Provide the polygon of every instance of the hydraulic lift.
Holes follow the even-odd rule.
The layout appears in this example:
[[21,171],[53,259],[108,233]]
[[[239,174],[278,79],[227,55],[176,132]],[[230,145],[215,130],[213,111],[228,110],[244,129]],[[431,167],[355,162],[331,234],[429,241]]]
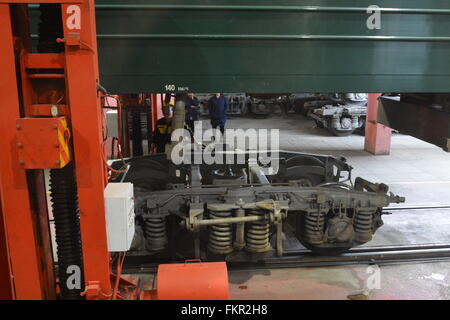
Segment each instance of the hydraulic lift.
[[[63,167],[57,156],[51,165],[44,163],[43,154],[55,154],[54,149],[61,151],[65,148],[56,143],[59,139],[57,133],[47,137],[32,135],[49,131],[60,122],[66,122],[70,133],[64,135],[66,147],[71,151],[68,160],[76,165],[73,173],[76,177],[82,242],[84,274],[88,298],[105,298],[111,294],[110,267],[110,258],[107,247],[105,212],[103,193],[106,182],[106,175],[102,145],[102,120],[99,94],[97,89],[98,79],[94,6],[94,1],[1,1],[0,8],[2,40],[0,44],[1,60],[0,64],[4,74],[0,81],[2,92],[0,103],[2,107],[1,127],[2,137],[1,146],[4,151],[0,159],[2,208],[4,216],[4,231],[7,239],[12,297],[16,299],[50,299],[56,297],[53,273],[53,265],[45,194],[43,169],[55,169]],[[30,35],[27,31],[28,18],[23,9],[26,3],[60,3],[64,34],[60,41],[66,49],[62,53],[48,54],[31,53]],[[27,141],[39,142],[39,146],[20,141],[18,135],[23,120],[28,127],[23,137]],[[24,150],[22,160],[19,156],[20,148]],[[47,71],[41,74],[39,70]]]
[[[7,0],[0,0],[0,69],[3,73],[0,82],[1,93],[0,146],[2,153],[0,157],[0,275],[1,299],[54,299],[60,296],[67,299],[113,299],[138,298],[136,284],[120,277],[120,264],[113,275],[111,254],[108,250],[104,192],[108,177],[105,149],[105,126],[101,101],[103,96],[99,79],[94,0]],[[39,43],[38,47],[47,46],[43,53],[32,52],[27,5],[31,3],[57,4],[46,9],[46,14],[60,15],[60,20],[51,21],[51,25],[41,25],[41,32],[50,31],[61,23],[63,32],[56,42]],[[58,247],[58,287],[54,270],[44,176],[44,169],[50,169],[50,186]],[[76,275],[81,277],[82,285],[77,287]],[[221,273],[221,283],[226,280],[226,274]],[[123,254],[117,258],[123,260]]]

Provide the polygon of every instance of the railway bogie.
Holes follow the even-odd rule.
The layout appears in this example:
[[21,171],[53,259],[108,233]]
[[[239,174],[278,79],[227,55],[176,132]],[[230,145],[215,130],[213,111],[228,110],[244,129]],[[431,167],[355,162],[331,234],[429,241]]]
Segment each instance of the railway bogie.
[[[177,260],[190,258],[213,259],[226,259],[239,254],[251,259],[256,255],[284,255],[287,237],[293,235],[296,242],[318,254],[336,254],[370,241],[373,235],[382,224],[382,208],[392,203],[404,202],[403,198],[388,193],[388,187],[383,184],[374,184],[360,178],[351,183],[351,168],[343,158],[286,152],[279,152],[279,171],[273,174],[266,174],[261,165],[249,158],[250,153],[246,153],[246,164],[198,165],[174,165],[166,159],[164,154],[131,159],[128,174],[116,177],[114,181],[132,182],[135,187],[136,226],[141,232],[137,233],[130,256],[151,256]],[[157,172],[161,173],[157,177],[151,173]]]

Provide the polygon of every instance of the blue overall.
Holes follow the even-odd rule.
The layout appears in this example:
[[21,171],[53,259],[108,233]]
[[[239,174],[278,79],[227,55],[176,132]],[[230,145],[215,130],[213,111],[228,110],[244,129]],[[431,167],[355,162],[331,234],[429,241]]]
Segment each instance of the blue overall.
[[226,120],[226,114],[228,106],[228,102],[227,98],[222,95],[217,99],[215,95],[209,100],[209,104],[208,105],[211,118],[211,124],[213,128],[221,127],[220,128],[220,129],[223,133]]
[[195,96],[192,100],[190,97],[186,96],[184,99],[185,107],[185,122],[193,134],[194,128],[194,122],[199,120],[199,110],[192,107],[198,107],[199,105],[199,101]]

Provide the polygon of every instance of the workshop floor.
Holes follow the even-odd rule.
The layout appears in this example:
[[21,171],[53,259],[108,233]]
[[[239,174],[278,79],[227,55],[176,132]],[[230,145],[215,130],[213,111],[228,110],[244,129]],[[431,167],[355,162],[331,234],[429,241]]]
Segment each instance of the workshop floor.
[[[393,134],[391,154],[387,156],[374,156],[364,151],[364,136],[354,135],[347,137],[334,137],[325,130],[314,127],[314,122],[307,120],[300,115],[290,114],[288,119],[278,116],[271,119],[259,119],[235,118],[228,121],[227,128],[257,128],[280,129],[280,149],[292,151],[345,156],[354,168],[353,177],[361,176],[373,182],[383,182],[391,186],[391,191],[407,198],[407,205],[427,205],[450,204],[450,154],[434,146],[411,137],[398,134]],[[364,265],[341,267],[286,269],[257,271],[233,271],[229,273],[231,299],[348,299],[348,296],[363,293],[370,299],[450,299],[450,262],[380,266],[379,289],[369,290],[368,283],[376,278],[371,278],[373,270]],[[408,212],[401,211],[384,217],[385,224],[367,246],[450,243],[450,210],[419,210]],[[208,120],[203,123],[207,126]]]

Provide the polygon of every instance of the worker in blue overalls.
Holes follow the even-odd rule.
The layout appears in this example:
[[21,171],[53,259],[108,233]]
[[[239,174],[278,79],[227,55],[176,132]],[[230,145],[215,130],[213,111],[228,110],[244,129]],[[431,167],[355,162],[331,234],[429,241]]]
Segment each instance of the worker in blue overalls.
[[210,113],[211,119],[211,124],[213,129],[219,128],[223,136],[225,129],[226,118],[226,114],[228,107],[228,102],[227,98],[220,93],[216,93],[208,102],[208,108]]
[[199,121],[199,101],[192,92],[184,97],[185,109],[185,122],[187,126],[191,132],[191,136],[194,132],[194,127],[195,121]]

